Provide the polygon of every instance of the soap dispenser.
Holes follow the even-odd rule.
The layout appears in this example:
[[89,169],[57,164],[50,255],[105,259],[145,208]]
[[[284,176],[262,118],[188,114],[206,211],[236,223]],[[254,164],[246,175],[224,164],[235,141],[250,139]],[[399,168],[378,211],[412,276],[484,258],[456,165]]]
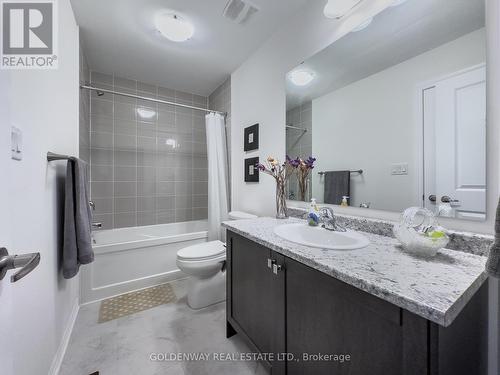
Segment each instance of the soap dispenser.
[[320,217],[319,213],[319,209],[315,198],[312,198],[311,201],[309,210],[307,218],[308,218],[308,224],[311,226],[318,226],[319,224],[319,217]]
[[349,206],[348,201],[349,196],[343,196],[342,199],[340,206],[344,207],[348,207]]

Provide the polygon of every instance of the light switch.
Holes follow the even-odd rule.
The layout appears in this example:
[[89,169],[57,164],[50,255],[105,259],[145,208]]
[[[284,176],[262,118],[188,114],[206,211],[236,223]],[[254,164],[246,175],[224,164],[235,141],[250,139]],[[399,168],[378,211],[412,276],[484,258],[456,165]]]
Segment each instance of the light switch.
[[11,131],[11,150],[12,154],[11,158],[14,160],[18,160],[18,161],[22,160],[22,131],[16,127],[12,126]]
[[408,175],[408,163],[396,163],[391,165],[391,175]]

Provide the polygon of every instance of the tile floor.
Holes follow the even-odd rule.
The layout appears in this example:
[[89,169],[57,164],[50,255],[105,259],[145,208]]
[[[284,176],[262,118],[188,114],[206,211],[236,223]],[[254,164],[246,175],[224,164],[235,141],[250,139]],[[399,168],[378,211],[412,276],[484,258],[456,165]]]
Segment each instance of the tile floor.
[[150,360],[150,353],[239,353],[251,351],[238,334],[227,340],[225,334],[225,304],[221,303],[201,310],[191,310],[186,304],[186,280],[172,282],[178,301],[103,323],[97,323],[100,303],[89,304],[81,307],[75,325],[61,368],[59,375],[87,375],[99,370],[100,375],[213,375],[222,375],[226,374],[239,375],[254,374],[265,375],[266,371],[261,364],[254,362],[226,362],[212,361],[170,362],[156,362]]

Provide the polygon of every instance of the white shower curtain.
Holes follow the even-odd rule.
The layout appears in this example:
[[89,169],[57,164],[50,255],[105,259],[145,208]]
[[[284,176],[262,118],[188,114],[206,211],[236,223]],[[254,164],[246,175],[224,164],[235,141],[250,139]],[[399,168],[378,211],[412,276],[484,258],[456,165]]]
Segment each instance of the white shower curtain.
[[208,163],[208,241],[219,240],[225,241],[224,231],[221,226],[221,222],[227,220],[228,216],[228,182],[227,159],[226,134],[225,129],[225,119],[221,114],[211,113],[206,116],[207,153]]

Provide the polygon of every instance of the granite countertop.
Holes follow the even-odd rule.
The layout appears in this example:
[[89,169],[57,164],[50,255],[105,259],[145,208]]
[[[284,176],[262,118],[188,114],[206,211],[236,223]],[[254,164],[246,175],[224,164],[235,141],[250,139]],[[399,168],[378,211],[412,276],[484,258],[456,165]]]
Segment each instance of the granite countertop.
[[395,238],[362,232],[372,242],[367,248],[347,251],[327,250],[300,245],[283,239],[274,234],[274,228],[279,225],[302,222],[306,225],[305,220],[293,219],[280,220],[272,218],[253,219],[223,222],[223,226],[232,231],[293,259],[418,315],[442,326],[449,326],[488,277],[484,271],[487,257],[446,249],[441,249],[435,257],[429,259],[416,257],[406,253],[397,246],[399,242]]

